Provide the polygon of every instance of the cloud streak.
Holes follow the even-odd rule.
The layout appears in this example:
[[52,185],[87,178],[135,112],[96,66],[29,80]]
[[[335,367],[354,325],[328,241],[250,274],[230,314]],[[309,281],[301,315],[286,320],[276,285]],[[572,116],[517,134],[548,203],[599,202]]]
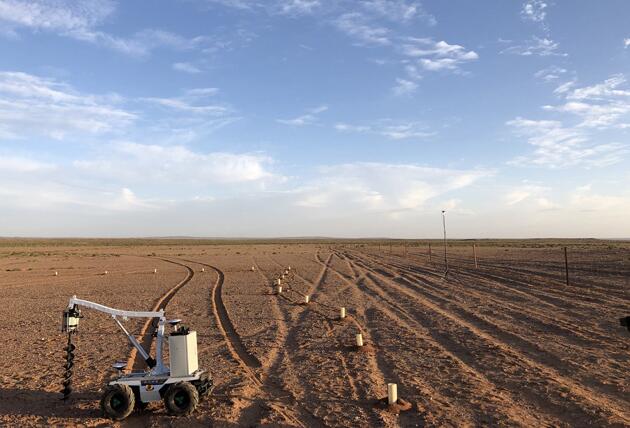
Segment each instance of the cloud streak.
[[49,79],[21,72],[6,72],[0,72],[0,137],[7,139],[20,139],[39,136],[59,140],[70,138],[75,139],[88,135],[97,135],[116,132],[129,126],[137,120],[137,115],[118,106],[118,96],[113,96],[85,94],[78,92],[68,85]]
[[302,126],[313,125],[317,123],[319,119],[318,116],[322,113],[328,110],[328,106],[323,105],[306,110],[308,111],[304,114],[290,119],[276,119],[276,123],[277,122],[284,125],[295,126]]

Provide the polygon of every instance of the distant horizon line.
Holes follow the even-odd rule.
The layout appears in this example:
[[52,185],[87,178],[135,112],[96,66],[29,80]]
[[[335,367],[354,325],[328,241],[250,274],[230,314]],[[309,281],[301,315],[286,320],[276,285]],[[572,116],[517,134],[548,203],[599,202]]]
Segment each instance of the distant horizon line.
[[[443,241],[442,237],[433,238],[423,237],[406,238],[396,237],[355,237],[315,236],[258,237],[246,236],[240,237],[236,236],[232,237],[219,236],[213,237],[178,235],[172,236],[122,236],[118,237],[98,236],[53,236],[49,237],[41,236],[0,236],[0,240],[73,240],[71,239],[79,240],[83,239],[88,240],[192,240],[222,240],[226,241],[243,240],[250,240],[254,241],[267,240],[329,240],[350,241],[354,240],[363,241],[386,240],[397,241]],[[596,237],[496,237],[474,238],[449,237],[448,240],[461,241],[526,240],[590,240],[613,241],[630,241],[630,237],[624,238]]]

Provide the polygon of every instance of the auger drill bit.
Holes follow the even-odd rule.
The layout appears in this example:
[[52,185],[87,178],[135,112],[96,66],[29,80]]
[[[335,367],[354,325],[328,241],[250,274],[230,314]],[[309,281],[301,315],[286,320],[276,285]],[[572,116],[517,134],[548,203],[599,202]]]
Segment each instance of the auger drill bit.
[[67,345],[64,349],[66,353],[66,360],[64,366],[63,380],[62,384],[63,388],[61,392],[63,395],[62,401],[66,401],[73,390],[71,386],[72,382],[73,371],[72,369],[74,365],[73,361],[74,359],[74,351],[76,347],[72,342],[72,333],[73,332],[69,331]]

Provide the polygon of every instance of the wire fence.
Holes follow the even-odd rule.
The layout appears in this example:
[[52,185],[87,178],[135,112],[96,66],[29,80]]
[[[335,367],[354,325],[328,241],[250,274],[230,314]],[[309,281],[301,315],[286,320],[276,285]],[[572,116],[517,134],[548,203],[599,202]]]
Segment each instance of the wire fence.
[[376,243],[346,243],[335,245],[336,248],[361,251],[375,256],[403,260],[409,265],[423,266],[437,270],[451,270],[475,271],[520,277],[535,282],[572,286],[608,285],[612,288],[623,287],[630,297],[630,241],[557,241],[525,242],[509,241],[504,243],[493,241],[453,241],[447,244],[445,249],[444,242],[437,241],[384,241]]

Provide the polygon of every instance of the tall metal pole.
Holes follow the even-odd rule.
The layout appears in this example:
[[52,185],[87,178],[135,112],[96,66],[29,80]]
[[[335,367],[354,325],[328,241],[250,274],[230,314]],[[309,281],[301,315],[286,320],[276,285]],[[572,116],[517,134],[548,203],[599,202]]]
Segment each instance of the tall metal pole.
[[448,273],[448,269],[447,248],[447,236],[446,231],[445,214],[446,210],[442,210],[443,227],[444,245],[444,255],[445,271],[444,276],[446,277]]

